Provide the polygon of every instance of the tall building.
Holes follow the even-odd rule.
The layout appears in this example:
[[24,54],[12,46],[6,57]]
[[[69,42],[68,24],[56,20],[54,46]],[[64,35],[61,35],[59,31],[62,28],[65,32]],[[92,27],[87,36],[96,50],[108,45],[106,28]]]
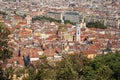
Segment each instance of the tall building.
[[76,24],[76,41],[80,42],[81,38],[81,31],[79,30],[81,30],[80,26],[81,28],[80,24]]
[[47,17],[53,18],[57,20],[61,20],[61,13],[63,17],[63,14],[60,12],[56,12],[50,11],[49,13],[48,11]]
[[64,12],[62,12],[61,15],[61,24],[64,24]]
[[31,24],[32,20],[32,17],[29,15],[28,14],[26,18],[27,22],[27,26]]
[[80,20],[80,13],[76,11],[68,11],[66,12],[65,12],[64,16],[66,21],[67,20],[68,20],[72,22],[78,23]]
[[85,17],[83,14],[82,22],[80,24],[81,28],[86,28]]

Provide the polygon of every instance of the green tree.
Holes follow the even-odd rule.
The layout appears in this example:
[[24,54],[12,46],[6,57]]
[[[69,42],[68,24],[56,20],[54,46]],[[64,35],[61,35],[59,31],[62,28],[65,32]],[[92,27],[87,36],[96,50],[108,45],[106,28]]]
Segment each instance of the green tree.
[[38,62],[34,68],[30,66],[29,66],[24,70],[27,70],[27,73],[30,75],[27,77],[23,79],[25,80],[56,80],[55,77],[56,73],[54,65],[49,62],[48,63],[47,57],[43,55],[44,56],[40,56],[40,62]]
[[85,66],[83,71],[84,75],[85,76],[87,80],[92,80],[90,79],[95,80],[119,80],[120,78],[120,65],[119,67],[120,63],[119,60],[120,62],[120,54],[119,53],[115,54],[116,53],[110,53],[108,54],[95,57],[95,59],[91,61],[88,65]]
[[64,55],[64,59],[60,62],[56,63],[57,67],[57,78],[55,79],[60,80],[84,80],[85,79],[83,73],[83,67],[90,62],[89,61],[86,57],[85,57],[79,54],[72,54],[68,55]]
[[40,57],[40,62],[37,63],[36,68],[37,70],[36,79],[41,80],[57,80],[55,78],[56,74],[56,70],[53,63],[48,62],[47,57],[43,55],[43,56]]
[[105,64],[108,65],[109,65],[110,69],[114,72],[113,76],[116,80],[120,80],[120,65],[119,67],[120,63],[120,53],[112,54],[113,53],[105,55],[103,57],[104,61],[105,59]]
[[94,70],[92,66],[85,66],[83,69],[83,74],[86,79],[87,80],[94,80],[95,75],[96,75]]
[[89,22],[88,24],[87,22],[87,27],[90,28],[95,28],[106,29],[107,27],[103,24],[99,22]]
[[4,75],[1,65],[0,68],[0,80],[4,79],[3,78],[3,73]]
[[106,66],[104,65],[100,67],[94,72],[97,74],[95,77],[96,80],[110,80],[113,74],[113,71],[108,67],[110,66]]
[[[40,56],[40,60],[36,65],[35,67],[31,67],[31,66],[26,67],[25,70],[23,70],[23,73],[20,71],[18,71],[19,75],[18,76],[26,72],[24,72],[24,71],[28,71],[27,72],[29,76],[24,78],[23,80],[120,80],[120,61],[120,53],[115,53],[117,54],[111,53],[109,53],[109,54],[97,56],[92,60],[89,59],[82,55],[75,54],[73,55],[64,55],[64,58],[62,60],[55,63],[53,61],[52,63],[48,61],[46,56]],[[8,70],[6,70],[10,73],[13,73]],[[14,71],[13,69],[12,71]]]
[[[9,51],[8,44],[7,45],[8,41],[8,36],[10,33],[10,32],[3,23],[0,23],[0,61],[4,61],[6,58],[10,57],[12,53]],[[9,72],[9,70],[6,72],[6,70],[4,74],[4,71],[2,69],[1,64],[0,62],[0,78],[4,79],[3,78],[4,78],[6,77],[2,74],[9,75],[7,74],[6,73]],[[8,77],[10,76],[5,76]],[[0,11],[0,13],[1,13],[1,12]],[[3,76],[4,76],[5,77],[3,77]],[[2,79],[0,79],[0,80],[1,80]]]
[[[57,20],[53,18],[42,16],[35,16],[32,20],[33,22],[37,20],[47,20],[51,22],[56,22],[61,23],[61,20]],[[67,23],[75,25],[75,23],[68,20],[65,20],[65,24],[69,24]]]
[[0,15],[1,13],[4,17],[5,16],[8,14],[6,12],[0,11]]
[[73,63],[73,67],[76,72],[77,70],[78,75],[78,79],[82,79],[83,80],[84,77],[83,72],[83,67],[88,64],[89,64],[89,59],[84,56],[80,54],[76,54],[72,55],[69,55],[70,57],[71,62]]
[[7,68],[6,68],[4,72],[5,76],[8,80],[12,80],[12,78],[14,73],[14,69],[11,67]]
[[66,58],[62,60],[57,67],[57,80],[76,80],[78,75],[77,73],[78,72],[74,70],[73,65],[74,64],[70,61],[71,60]]
[[23,78],[23,80],[36,80],[36,73],[34,68],[30,66],[29,66],[25,68],[24,74],[28,74],[28,76]]
[[19,77],[23,76],[25,72],[25,68],[19,68],[15,70],[15,73],[17,77]]
[[11,56],[12,53],[10,51],[8,47],[8,39],[9,41],[8,37],[9,33],[10,35],[10,30],[9,32],[8,28],[6,28],[4,24],[0,23],[0,60],[3,60]]

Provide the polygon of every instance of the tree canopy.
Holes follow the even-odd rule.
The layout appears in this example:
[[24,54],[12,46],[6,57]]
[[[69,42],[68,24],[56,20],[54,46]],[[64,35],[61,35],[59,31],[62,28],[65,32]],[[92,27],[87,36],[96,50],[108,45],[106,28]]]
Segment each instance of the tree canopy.
[[90,28],[95,28],[106,29],[107,27],[103,24],[99,22],[89,22],[88,24],[87,22],[87,27]]
[[4,15],[3,16],[7,15],[7,13],[2,11],[0,11],[0,14]]
[[[56,22],[61,23],[61,20],[57,20],[53,18],[42,16],[35,16],[32,20],[33,22],[37,20],[47,20],[51,22]],[[76,24],[68,20],[65,20],[64,23],[66,24],[70,23],[68,24],[72,24],[74,25]]]
[[102,55],[96,57],[92,60],[85,57],[84,56],[75,54],[76,55],[67,55],[61,60],[63,61],[59,61],[55,63],[53,64],[55,65],[50,65],[48,61],[45,58],[41,64],[41,62],[37,64],[36,68],[37,70],[37,74],[35,74],[35,70],[34,69],[30,72],[29,73],[33,72],[34,74],[35,75],[30,75],[27,77],[31,80],[35,79],[40,80],[120,80],[120,61],[119,63],[120,59],[120,53],[108,53],[110,54]]
[[90,79],[97,80],[120,80],[120,65],[119,67],[120,63],[119,60],[120,62],[120,53],[115,53],[117,54],[111,53],[109,54],[108,54],[100,56],[95,57],[95,59],[89,63],[89,64],[85,66],[83,72],[84,70],[84,74],[87,80],[92,80]]
[[[4,61],[5,59],[11,56],[11,52],[9,51],[8,44],[8,35],[10,34],[10,30],[9,32],[8,28],[6,28],[6,26],[2,23],[0,23],[0,61]],[[5,78],[5,76],[3,74],[7,73],[3,71],[1,65],[3,63],[0,62],[0,80],[6,79]],[[8,71],[8,70],[7,69],[7,71]],[[7,75],[7,77],[8,77],[8,76]]]
[[10,34],[10,30],[9,32],[8,28],[6,28],[4,24],[0,23],[0,60],[4,60],[6,58],[10,57],[11,53],[9,50],[8,45],[8,35]]

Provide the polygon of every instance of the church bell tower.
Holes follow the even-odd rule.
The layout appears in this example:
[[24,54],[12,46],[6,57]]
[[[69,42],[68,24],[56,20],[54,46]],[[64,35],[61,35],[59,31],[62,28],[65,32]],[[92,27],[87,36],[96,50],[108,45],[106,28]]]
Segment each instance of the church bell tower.
[[76,24],[76,41],[80,42],[81,40],[80,36],[81,38],[81,34],[79,33],[81,33],[80,29],[81,31],[80,26],[81,28],[80,24]]

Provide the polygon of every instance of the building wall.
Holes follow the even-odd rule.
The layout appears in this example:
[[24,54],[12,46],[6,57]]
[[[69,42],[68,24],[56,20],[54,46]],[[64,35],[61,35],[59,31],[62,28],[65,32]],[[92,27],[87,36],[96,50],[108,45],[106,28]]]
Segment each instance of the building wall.
[[100,17],[93,15],[87,15],[85,18],[85,22],[100,22],[109,27],[111,26],[112,27],[120,28],[118,24],[119,24],[118,20],[120,19],[108,18],[106,18],[102,16],[98,16]]
[[59,20],[61,19],[61,13],[57,12],[48,12],[47,17],[54,18],[54,19]]
[[[79,12],[73,11],[69,11],[71,12],[64,12],[63,16],[64,18],[64,20],[69,20],[69,21],[78,23],[80,20],[81,14],[80,16]],[[47,15],[47,17],[49,17],[53,18],[57,20],[60,20],[61,18],[61,16],[62,12],[48,12]]]
[[72,22],[79,22],[80,18],[80,16],[78,12],[66,12],[64,15],[64,19],[67,20],[71,21]]

